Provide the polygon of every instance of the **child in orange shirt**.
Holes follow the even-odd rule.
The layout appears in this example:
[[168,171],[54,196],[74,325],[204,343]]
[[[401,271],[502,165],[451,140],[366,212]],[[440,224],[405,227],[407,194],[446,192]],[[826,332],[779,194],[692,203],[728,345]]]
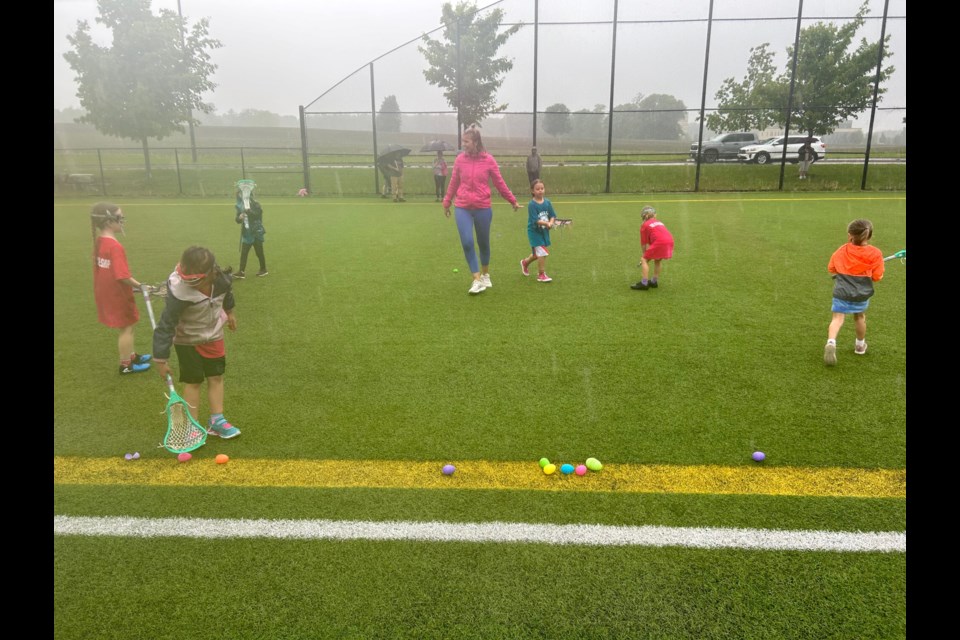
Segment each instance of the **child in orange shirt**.
[[836,338],[844,322],[846,313],[854,316],[856,337],[854,353],[861,356],[866,353],[867,345],[865,341],[866,325],[865,312],[874,293],[873,283],[882,279],[885,265],[881,250],[869,244],[874,231],[870,220],[856,219],[847,226],[848,242],[835,251],[829,260],[828,269],[835,281],[832,306],[833,316],[828,328],[828,338],[824,350],[824,361],[827,366],[833,366],[837,363],[836,350]]

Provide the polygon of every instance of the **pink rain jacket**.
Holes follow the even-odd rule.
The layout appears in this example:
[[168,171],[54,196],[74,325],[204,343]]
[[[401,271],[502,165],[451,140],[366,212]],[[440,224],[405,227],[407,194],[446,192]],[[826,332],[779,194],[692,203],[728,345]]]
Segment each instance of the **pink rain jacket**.
[[456,207],[467,209],[482,209],[491,207],[490,181],[492,180],[500,195],[512,205],[517,206],[517,201],[502,178],[498,165],[491,154],[483,152],[474,157],[462,152],[455,159],[449,186],[443,201],[444,208],[449,207],[452,200]]

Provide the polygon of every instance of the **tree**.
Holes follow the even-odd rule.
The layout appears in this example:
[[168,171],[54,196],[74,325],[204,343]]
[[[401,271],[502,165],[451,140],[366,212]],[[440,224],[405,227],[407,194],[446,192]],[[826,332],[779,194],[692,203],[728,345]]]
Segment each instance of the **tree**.
[[479,123],[489,115],[504,111],[508,104],[496,104],[496,92],[502,84],[504,75],[513,68],[513,62],[506,58],[495,58],[496,53],[521,26],[519,24],[500,31],[504,10],[496,9],[481,17],[472,2],[459,2],[455,8],[448,1],[442,5],[443,40],[435,40],[423,35],[424,44],[418,48],[430,67],[423,72],[428,83],[442,88],[445,99],[458,113],[458,119],[464,128],[474,123]]
[[686,122],[686,106],[682,101],[672,95],[664,94],[653,94],[646,97],[637,96],[637,107],[642,113],[638,113],[638,138],[649,140],[678,140],[685,132],[685,125],[681,126],[681,121]]
[[[794,82],[791,116],[791,129],[814,135],[829,135],[845,120],[871,107],[880,43],[861,39],[857,47],[852,49],[853,38],[864,23],[869,10],[865,1],[851,21],[840,26],[819,22],[801,30]],[[719,106],[717,112],[707,117],[706,125],[714,131],[765,129],[772,125],[786,127],[790,85],[790,71],[794,50],[792,45],[787,47],[787,67],[779,76],[775,76],[774,54],[768,50],[769,42],[752,48],[746,77],[740,83],[731,78],[725,79],[715,97]],[[879,79],[881,83],[893,73],[895,67],[889,66],[880,70]],[[881,87],[877,90],[878,97],[887,91]],[[887,34],[884,44],[891,38]]]
[[141,141],[147,176],[151,176],[148,138],[161,139],[175,132],[184,133],[187,122],[199,123],[192,116],[192,112],[209,113],[213,107],[201,101],[201,95],[217,86],[209,79],[216,66],[210,62],[209,51],[222,45],[208,36],[208,21],[202,18],[187,32],[185,23],[176,12],[164,9],[157,15],[152,14],[149,0],[98,0],[99,17],[95,21],[112,31],[112,47],[97,45],[91,36],[89,22],[79,20],[76,32],[67,38],[74,49],[63,56],[77,76],[79,105],[87,112],[77,122],[88,122],[105,135]]
[[572,130],[570,112],[569,108],[565,104],[557,103],[546,108],[542,124],[544,131],[553,136],[558,137]]
[[386,132],[401,132],[401,117],[399,105],[395,95],[389,95],[384,98],[376,118],[377,127],[379,131]]

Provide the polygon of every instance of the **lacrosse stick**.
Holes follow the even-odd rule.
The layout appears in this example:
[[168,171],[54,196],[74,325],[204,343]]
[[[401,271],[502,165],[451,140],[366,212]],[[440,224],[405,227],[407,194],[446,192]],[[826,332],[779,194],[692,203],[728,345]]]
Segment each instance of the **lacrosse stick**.
[[150,296],[164,298],[168,295],[167,282],[164,281],[160,283],[151,285],[149,284],[141,283],[141,290],[149,292]]
[[[165,409],[167,420],[167,429],[161,445],[169,451],[176,454],[190,452],[204,445],[208,434],[205,428],[200,425],[191,414],[189,404],[175,392],[174,382],[168,373],[165,380],[169,391],[168,402]],[[148,288],[142,288],[145,302],[152,327],[156,330],[156,322],[150,299],[150,293]]]
[[249,223],[246,214],[246,212],[250,210],[250,200],[252,193],[256,186],[255,181],[246,179],[237,181],[236,187],[241,193],[244,212],[243,224],[244,228],[249,230]]
[[884,262],[889,261],[900,258],[902,264],[905,264],[906,256],[906,250],[904,249],[884,258]]
[[573,220],[568,218],[555,218],[552,226],[559,227],[564,227],[573,225]]

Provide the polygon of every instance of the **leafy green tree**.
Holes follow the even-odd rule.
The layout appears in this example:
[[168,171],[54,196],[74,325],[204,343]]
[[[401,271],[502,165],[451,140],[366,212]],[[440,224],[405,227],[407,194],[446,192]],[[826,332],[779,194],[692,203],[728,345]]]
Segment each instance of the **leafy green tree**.
[[576,111],[571,119],[573,135],[580,138],[588,139],[601,138],[606,136],[606,106],[602,104],[596,104],[592,110],[587,108],[580,109]]
[[161,139],[175,132],[183,133],[188,122],[199,123],[192,116],[192,112],[209,113],[213,107],[201,101],[201,94],[216,87],[209,77],[217,67],[211,62],[209,50],[221,47],[220,41],[208,37],[208,21],[202,18],[187,32],[184,22],[176,12],[162,8],[156,16],[150,11],[150,0],[98,0],[99,17],[95,21],[112,31],[112,47],[100,46],[93,41],[88,21],[78,21],[76,32],[67,38],[73,49],[63,55],[76,75],[80,105],[87,113],[77,120],[91,124],[105,135],[141,141],[147,176],[151,175],[148,138]]
[[[449,1],[442,5],[442,40],[435,40],[425,35],[419,49],[430,67],[423,72],[428,83],[442,88],[445,99],[458,113],[459,120],[464,128],[474,123],[480,123],[486,116],[504,111],[508,104],[497,104],[496,93],[503,81],[503,76],[513,68],[513,62],[506,57],[496,58],[496,53],[522,25],[515,25],[501,31],[500,27],[504,13],[501,8],[480,16],[473,2],[460,2],[454,7]],[[459,35],[459,54],[457,43]]]
[[686,107],[682,100],[667,94],[653,94],[646,97],[637,96],[637,107],[642,113],[638,113],[638,138],[649,140],[678,140],[685,132],[685,124],[681,126],[681,122],[686,123]]
[[556,103],[546,108],[542,124],[544,131],[556,138],[572,130],[570,112],[569,108],[564,103]]
[[[853,48],[853,39],[864,23],[869,10],[865,1],[853,19],[841,25],[818,22],[800,31],[790,129],[806,132],[809,136],[830,134],[845,120],[871,107],[880,41],[870,43],[864,38]],[[725,79],[716,95],[719,109],[705,119],[707,126],[713,131],[762,130],[774,125],[785,128],[790,88],[790,72],[794,50],[792,45],[787,47],[787,66],[780,75],[776,75],[773,53],[768,50],[769,42],[751,49],[746,76],[739,83],[732,78]],[[889,66],[880,70],[878,96],[886,92],[881,85],[895,70]],[[884,50],[891,36],[886,35]]]
[[390,95],[385,97],[382,102],[376,118],[378,132],[401,132],[401,114],[397,99],[395,95]]

